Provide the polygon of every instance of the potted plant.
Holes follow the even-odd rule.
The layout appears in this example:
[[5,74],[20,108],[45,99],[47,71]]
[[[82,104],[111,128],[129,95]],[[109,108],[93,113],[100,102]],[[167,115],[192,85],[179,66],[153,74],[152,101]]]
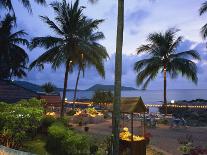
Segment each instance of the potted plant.
[[145,133],[144,137],[145,139],[146,145],[149,145],[151,137],[152,137],[151,133]]

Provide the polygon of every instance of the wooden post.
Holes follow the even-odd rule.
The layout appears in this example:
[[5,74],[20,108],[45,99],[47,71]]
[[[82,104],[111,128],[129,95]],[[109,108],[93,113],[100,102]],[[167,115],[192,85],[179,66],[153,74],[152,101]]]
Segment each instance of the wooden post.
[[133,113],[131,113],[131,135],[132,133],[131,138],[131,155],[133,155],[133,134],[134,136],[133,131]]
[[144,118],[143,123],[143,137],[145,135],[146,131],[146,125],[145,127],[146,124],[145,113],[144,111],[144,115],[143,120]]
[[125,118],[123,117],[125,117],[125,113],[122,114],[123,120],[123,129],[124,127],[124,122]]

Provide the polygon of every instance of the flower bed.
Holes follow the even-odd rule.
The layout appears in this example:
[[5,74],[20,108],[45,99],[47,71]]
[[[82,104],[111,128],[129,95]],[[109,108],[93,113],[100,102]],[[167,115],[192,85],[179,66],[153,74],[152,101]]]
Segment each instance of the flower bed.
[[98,112],[94,109],[93,108],[89,108],[85,110],[78,110],[75,114],[72,119],[73,121],[73,123],[90,124],[99,123],[104,121],[104,115],[102,113]]

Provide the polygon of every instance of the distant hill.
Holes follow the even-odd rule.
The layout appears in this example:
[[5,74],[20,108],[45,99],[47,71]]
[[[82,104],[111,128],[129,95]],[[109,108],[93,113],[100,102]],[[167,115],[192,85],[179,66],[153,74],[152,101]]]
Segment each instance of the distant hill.
[[[95,91],[99,90],[106,91],[113,91],[114,89],[114,85],[105,85],[97,84],[85,90],[88,91]],[[122,89],[120,89],[124,91],[133,90],[138,90],[132,87],[128,87],[122,86]]]
[[[44,92],[44,89],[40,86],[42,85],[39,85],[25,81],[13,81],[13,83],[26,89],[36,92]],[[57,93],[58,92],[63,91],[63,88],[56,88]],[[73,91],[73,89],[67,89],[67,91]]]

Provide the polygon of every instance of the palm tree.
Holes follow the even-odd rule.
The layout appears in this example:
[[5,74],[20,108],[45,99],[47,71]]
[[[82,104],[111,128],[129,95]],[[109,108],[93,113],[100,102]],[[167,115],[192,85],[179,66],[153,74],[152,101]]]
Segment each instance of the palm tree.
[[142,85],[143,83],[143,89],[145,89],[148,85],[150,81],[154,80],[157,76],[160,71],[164,74],[164,104],[166,108],[166,114],[167,112],[167,108],[166,104],[167,104],[166,90],[167,86],[166,78],[166,73],[170,73],[169,74],[171,78],[175,78],[180,74],[187,77],[187,78],[191,80],[195,83],[197,83],[198,78],[197,77],[197,69],[196,64],[191,60],[187,58],[191,58],[195,60],[200,60],[200,58],[199,53],[194,50],[191,50],[180,52],[179,53],[177,49],[180,44],[181,43],[183,38],[181,36],[177,37],[176,38],[176,34],[178,30],[174,29],[170,29],[163,33],[153,33],[148,36],[147,40],[149,43],[145,45],[141,45],[137,50],[137,54],[145,53],[149,55],[149,58],[141,60],[136,62],[134,66],[134,69],[137,73],[136,81],[138,86]]
[[[12,0],[0,0],[0,7],[3,7],[7,9],[12,11],[14,14],[14,10]],[[27,7],[27,9],[31,14],[32,11],[31,4],[30,0],[19,0],[26,9]],[[34,0],[36,3],[45,5],[46,4],[46,0]]]
[[[80,59],[79,57],[77,64],[78,62],[78,73],[76,81],[74,93],[73,104],[74,106],[72,107],[75,107],[75,103],[76,99],[77,89],[80,76],[81,70],[83,73],[83,78],[84,76],[85,68],[88,67],[94,66],[98,72],[101,77],[105,78],[105,74],[104,63],[103,61],[109,57],[106,51],[99,51],[99,57],[96,57],[97,60],[94,65],[94,62],[89,58],[85,57],[83,53],[80,54]],[[94,42],[104,38],[104,36],[101,32],[97,33],[98,38],[94,38],[93,41]],[[90,38],[86,38],[86,40],[91,40]],[[90,37],[90,34],[89,35]]]
[[[119,134],[120,128],[119,130],[120,118],[120,112],[121,94],[121,85],[122,67],[122,54],[123,40],[124,22],[124,0],[118,0],[118,9],[117,28],[117,32],[116,47],[115,66],[115,77],[114,96],[113,112],[112,121],[112,132],[113,138],[112,136],[113,144],[113,155],[119,155]],[[93,3],[97,1],[98,0],[88,0],[91,1]]]
[[[200,16],[207,12],[207,1],[203,3],[199,10],[199,12]],[[203,38],[205,39],[207,36],[207,24],[205,24],[201,29],[201,33]]]
[[52,83],[50,82],[46,82],[48,83],[45,83],[41,86],[43,90],[47,93],[51,93],[55,91],[57,87]]
[[0,22],[0,50],[1,48],[0,57],[0,70],[1,74],[0,75],[0,79],[11,79],[12,76],[16,76],[20,78],[21,78],[26,75],[25,71],[27,63],[28,63],[29,59],[27,54],[23,48],[19,45],[24,45],[29,46],[29,42],[23,37],[27,35],[23,30],[21,30],[13,33],[13,29],[15,25],[15,17],[11,16],[12,15],[7,14],[5,18]]
[[51,20],[47,17],[41,16],[44,22],[49,25],[49,27],[57,34],[53,36],[37,37],[32,39],[31,48],[40,47],[44,47],[46,50],[42,55],[33,62],[30,66],[32,68],[36,66],[44,67],[43,64],[46,63],[50,63],[53,69],[57,69],[59,67],[64,64],[66,69],[65,70],[64,87],[61,108],[61,118],[64,114],[64,105],[66,93],[68,76],[68,73],[77,62],[77,59],[80,55],[80,53],[83,53],[85,58],[93,64],[99,64],[100,55],[107,53],[105,47],[96,42],[97,39],[103,37],[102,33],[95,31],[98,29],[98,25],[104,20],[95,20],[89,19],[83,15],[83,11],[84,7],[79,7],[79,0],[76,0],[74,4],[69,4],[64,0],[61,2],[55,2],[51,4],[52,7],[56,14],[55,22]]
[[120,112],[121,94],[121,85],[122,67],[122,54],[123,40],[124,22],[124,0],[118,0],[118,13],[117,30],[116,47],[115,66],[115,82],[114,93],[113,116],[112,120],[113,142],[113,155],[118,155],[119,153],[119,136],[120,128],[119,130],[120,118]]

